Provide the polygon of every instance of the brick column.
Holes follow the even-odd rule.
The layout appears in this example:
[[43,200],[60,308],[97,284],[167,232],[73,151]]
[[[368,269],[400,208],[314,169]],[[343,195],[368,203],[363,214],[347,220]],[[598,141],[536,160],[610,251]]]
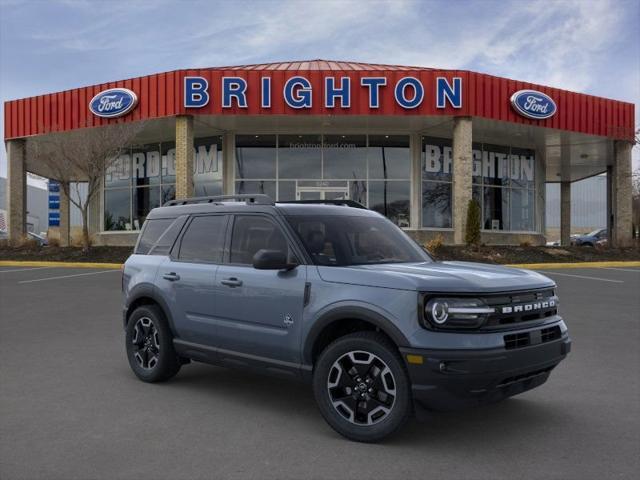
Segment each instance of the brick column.
[[563,246],[570,246],[571,222],[571,181],[561,181],[560,198],[560,244]]
[[632,149],[632,142],[617,141],[615,144],[615,162],[612,171],[613,175],[611,185],[612,189],[613,219],[611,245],[618,247],[626,247],[632,245],[632,159],[631,153]]
[[69,198],[65,192],[65,187],[68,191],[70,184],[64,185],[60,181],[60,208],[59,241],[61,246],[66,247],[70,245],[70,203]]
[[453,217],[454,239],[454,244],[464,244],[467,216],[468,204],[472,197],[472,121],[470,117],[457,117],[454,119],[453,136],[453,149],[452,153],[453,169]]
[[176,155],[175,163],[176,165],[176,199],[185,199],[193,196],[194,187],[193,182],[194,150],[193,116],[176,116],[176,133],[175,131]]
[[19,139],[6,141],[7,155],[7,222],[9,237],[9,241],[13,244],[18,243],[23,240],[27,232],[26,223],[27,209],[26,211],[27,195],[25,160],[25,152],[26,146],[24,140]]

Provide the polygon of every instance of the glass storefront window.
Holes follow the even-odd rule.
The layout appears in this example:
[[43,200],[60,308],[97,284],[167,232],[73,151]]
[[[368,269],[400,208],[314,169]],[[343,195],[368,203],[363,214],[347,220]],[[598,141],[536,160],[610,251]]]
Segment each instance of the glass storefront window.
[[237,179],[259,179],[263,178],[276,179],[276,135],[236,135],[236,165],[235,174]]
[[328,179],[367,179],[367,162],[366,139],[366,135],[325,135],[323,142],[323,178]]
[[498,187],[484,187],[484,215],[483,213],[484,223],[483,228],[486,230],[509,230],[509,189]]
[[107,189],[104,193],[104,231],[123,230],[131,230],[131,214],[130,210],[131,204],[131,188],[124,189]]
[[511,186],[516,187],[535,188],[534,178],[535,166],[535,154],[534,150],[516,148],[512,148],[510,155],[510,170]]
[[509,147],[491,145],[483,144],[482,167],[482,172],[483,180],[485,185],[494,185],[509,186],[509,175],[510,169],[509,154],[510,150]]
[[272,199],[276,198],[276,181],[256,180],[249,181],[245,180],[240,181],[236,181],[235,184],[236,194],[264,194],[269,195]]
[[318,179],[322,178],[322,135],[278,135],[278,175],[280,179],[295,179],[299,178],[312,179]]
[[175,183],[175,142],[165,142],[161,144],[161,180],[163,184],[171,184]]
[[422,181],[422,225],[426,227],[441,228],[452,228],[452,184],[448,182],[442,182]]
[[534,214],[535,210],[535,192],[532,190],[513,188],[515,189],[511,189],[510,204],[510,217],[511,223],[510,228],[514,231],[530,231],[534,230],[535,222]]
[[131,179],[131,155],[128,150],[117,157],[106,170],[105,179],[105,187],[108,188],[125,187],[130,185]]
[[369,208],[384,215],[397,225],[403,228],[410,228],[410,182],[406,181],[369,181]]
[[132,189],[133,209],[133,215],[132,230],[139,230],[142,226],[148,213],[154,208],[160,206],[160,187],[156,186],[150,187],[140,187]]
[[209,196],[222,194],[222,136],[212,136],[195,140],[194,165],[194,172],[193,176],[194,186],[194,196]]
[[405,135],[370,135],[368,139],[368,177],[371,179],[403,179],[408,180],[411,176],[411,166],[409,137]]
[[137,146],[131,149],[132,169],[132,177],[134,186],[159,185],[161,180],[161,151],[160,144],[149,144],[151,145]]

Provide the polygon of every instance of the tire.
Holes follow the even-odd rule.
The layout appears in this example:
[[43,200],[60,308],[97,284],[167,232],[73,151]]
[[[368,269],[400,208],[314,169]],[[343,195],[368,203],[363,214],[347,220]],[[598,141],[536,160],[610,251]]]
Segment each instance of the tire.
[[173,337],[165,317],[160,308],[154,305],[144,305],[135,309],[130,316],[126,328],[126,348],[127,356],[131,369],[140,380],[151,383],[166,381],[176,375],[180,369],[181,363],[173,347]]
[[392,434],[406,422],[412,411],[412,403],[410,383],[404,363],[396,348],[387,337],[379,333],[366,331],[350,334],[335,340],[320,355],[314,369],[313,384],[314,394],[322,416],[334,430],[349,439],[361,442],[377,442]]

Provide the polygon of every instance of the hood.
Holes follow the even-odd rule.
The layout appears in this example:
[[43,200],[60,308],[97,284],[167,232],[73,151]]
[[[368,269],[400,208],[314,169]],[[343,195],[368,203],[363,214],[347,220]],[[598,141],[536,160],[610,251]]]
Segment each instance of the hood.
[[450,261],[451,262],[435,262],[363,265],[347,267],[318,267],[319,274],[324,281],[338,283],[408,290],[440,292],[476,293],[485,293],[542,288],[556,286],[552,280],[534,271],[488,264]]

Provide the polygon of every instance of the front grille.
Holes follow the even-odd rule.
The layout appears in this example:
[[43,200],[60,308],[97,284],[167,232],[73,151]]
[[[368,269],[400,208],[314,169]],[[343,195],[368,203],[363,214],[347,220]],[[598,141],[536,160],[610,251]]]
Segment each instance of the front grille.
[[495,313],[489,315],[485,323],[482,328],[487,329],[502,329],[526,322],[531,322],[544,319],[552,316],[557,315],[557,299],[552,289],[546,289],[535,291],[510,293],[488,296],[483,298],[487,305],[495,308]]
[[506,335],[504,337],[505,349],[509,350],[513,349],[522,348],[531,345],[546,343],[561,338],[561,331],[558,325],[533,331]]

